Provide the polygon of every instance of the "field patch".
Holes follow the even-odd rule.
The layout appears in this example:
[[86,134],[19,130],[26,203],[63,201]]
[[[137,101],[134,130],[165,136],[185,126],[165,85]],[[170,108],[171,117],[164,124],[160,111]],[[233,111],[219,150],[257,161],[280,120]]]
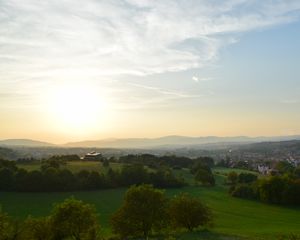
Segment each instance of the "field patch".
[[[108,168],[106,168],[102,166],[102,162],[96,161],[69,161],[64,165],[60,165],[61,169],[67,169],[74,173],[78,172],[82,170],[92,171],[96,171],[101,173],[105,173]],[[17,167],[22,168],[28,171],[39,170],[40,170],[41,166],[41,163],[37,162],[32,162],[34,163],[19,163],[18,162]],[[114,170],[119,169],[121,168],[122,164],[118,163],[110,163],[109,167],[113,169]]]

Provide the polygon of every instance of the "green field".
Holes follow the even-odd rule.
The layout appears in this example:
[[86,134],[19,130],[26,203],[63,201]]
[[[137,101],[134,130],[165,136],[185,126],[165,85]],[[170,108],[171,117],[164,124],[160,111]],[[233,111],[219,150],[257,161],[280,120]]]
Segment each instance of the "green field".
[[[104,172],[108,169],[103,167],[101,162],[97,161],[70,161],[65,164],[67,165],[61,165],[62,170],[64,168],[65,168],[73,172],[73,173],[78,172],[82,170],[92,171],[96,171],[104,173]],[[26,169],[27,171],[40,170],[41,164],[38,162],[34,162],[32,163],[20,163],[16,165],[20,168]],[[122,164],[116,163],[110,163],[110,167],[113,169],[119,169],[121,165]]]
[[[275,239],[282,234],[300,234],[300,209],[290,208],[260,203],[241,199],[233,198],[227,193],[227,188],[223,185],[224,177],[222,174],[226,173],[227,169],[216,169],[217,186],[211,188],[207,188],[196,186],[191,186],[180,189],[168,189],[166,192],[168,196],[172,196],[182,191],[187,192],[195,196],[199,196],[206,204],[212,208],[215,218],[214,226],[208,231],[203,231],[191,233],[185,233],[180,235],[180,239],[192,240],[201,239]],[[124,193],[127,189],[115,189],[111,190],[106,190],[87,192],[59,193],[0,193],[0,201],[3,210],[11,215],[21,218],[25,218],[29,214],[35,216],[42,216],[50,213],[53,204],[62,201],[69,196],[73,196],[84,201],[95,205],[99,213],[99,219],[103,227],[105,232],[109,232],[108,220],[110,215],[120,206]],[[190,182],[193,182],[191,177],[187,171],[182,170],[177,173],[187,177]]]

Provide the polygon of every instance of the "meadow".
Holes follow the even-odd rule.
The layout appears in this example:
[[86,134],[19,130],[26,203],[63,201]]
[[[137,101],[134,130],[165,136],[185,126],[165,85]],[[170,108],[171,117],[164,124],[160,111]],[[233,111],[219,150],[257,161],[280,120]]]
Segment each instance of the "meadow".
[[[107,169],[108,168],[103,167],[101,162],[97,161],[69,161],[64,165],[59,166],[63,169],[67,169],[73,172],[74,173],[78,172],[82,170],[92,171],[96,171],[104,174]],[[25,169],[29,171],[38,170],[40,170],[41,164],[38,162],[30,162],[28,163],[19,163],[18,162],[17,167]],[[113,170],[118,169],[122,166],[118,163],[110,163],[110,166]]]
[[[214,169],[217,182],[216,187],[203,187],[195,185],[192,177],[187,170],[177,170],[177,174],[184,176],[190,184],[190,186],[178,189],[169,189],[165,191],[168,196],[172,196],[182,192],[187,192],[194,196],[198,196],[213,210],[214,218],[214,226],[209,229],[191,233],[183,233],[178,236],[179,239],[189,240],[200,239],[278,239],[279,235],[300,234],[300,208],[291,208],[273,205],[269,205],[258,202],[235,198],[231,197],[227,192],[227,188],[224,184],[225,175],[230,170],[222,168]],[[49,214],[54,204],[62,201],[66,198],[73,196],[95,206],[99,214],[99,220],[106,235],[110,232],[108,220],[110,216],[121,204],[126,189],[110,189],[105,190],[86,192],[48,193],[26,193],[0,192],[0,203],[2,206],[2,210],[15,217],[23,219],[29,215],[36,216],[43,216]]]

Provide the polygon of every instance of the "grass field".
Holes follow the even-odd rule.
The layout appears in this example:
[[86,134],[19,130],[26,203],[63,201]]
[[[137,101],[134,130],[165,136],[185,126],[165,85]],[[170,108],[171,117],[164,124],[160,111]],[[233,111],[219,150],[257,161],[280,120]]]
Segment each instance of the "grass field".
[[[95,161],[70,161],[65,164],[67,165],[61,165],[62,170],[64,168],[65,168],[73,172],[73,173],[78,172],[82,170],[92,171],[105,172],[107,168],[105,168],[103,167],[101,162]],[[16,165],[20,168],[26,169],[27,171],[40,170],[41,165],[39,162],[35,162],[33,163],[20,163]],[[110,163],[110,167],[113,169],[119,169],[121,166],[121,164],[117,163]]]
[[[170,189],[166,190],[167,196],[172,196],[182,192],[188,192],[192,195],[200,197],[208,206],[212,208],[215,219],[214,227],[207,231],[181,234],[179,239],[187,240],[206,239],[277,239],[278,235],[283,234],[300,234],[300,209],[269,205],[257,202],[234,198],[229,195],[225,186],[223,185],[224,179],[223,173],[227,171],[226,169],[215,169],[220,174],[216,175],[217,181],[217,185],[211,188],[207,188],[195,186],[191,186],[180,189]],[[109,233],[108,220],[110,215],[120,206],[124,193],[127,189],[115,189],[111,190],[105,190],[89,192],[57,193],[0,193],[0,202],[4,211],[12,215],[20,218],[24,218],[28,215],[41,216],[49,214],[54,203],[60,202],[68,197],[73,196],[84,201],[95,205],[99,213],[99,219],[105,231]],[[187,178],[192,184],[192,179],[187,171],[182,170],[181,174]]]

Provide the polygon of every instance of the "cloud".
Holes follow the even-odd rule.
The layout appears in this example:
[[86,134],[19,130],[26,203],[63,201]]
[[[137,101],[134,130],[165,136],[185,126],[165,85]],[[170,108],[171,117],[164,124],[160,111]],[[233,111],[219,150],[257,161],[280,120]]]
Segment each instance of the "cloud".
[[193,75],[192,80],[198,83],[199,82],[199,78],[195,76],[194,77]]
[[196,76],[194,76],[193,75],[192,80],[197,83],[201,81],[209,81],[213,79],[209,77],[204,77],[200,78]]
[[139,88],[141,88],[145,90],[148,90],[153,91],[161,95],[165,95],[170,97],[171,98],[176,98],[174,99],[183,98],[196,98],[201,97],[204,95],[193,94],[187,93],[180,91],[166,89],[155,87],[150,86],[146,85],[133,83],[129,83],[129,85]]
[[0,2],[0,74],[2,82],[19,82],[34,78],[40,79],[75,78],[90,78],[125,74],[138,75],[145,75],[184,70],[202,67],[218,58],[219,50],[226,45],[234,43],[236,33],[251,31],[286,23],[297,20],[299,16],[300,2],[296,0],[221,0],[126,0],[103,1],[93,0],[80,1],[62,0],[37,1],[33,0],[8,0]]
[[176,105],[176,106],[186,104],[191,100],[202,99],[207,96],[212,94],[210,92],[198,94],[193,94],[189,92],[176,89],[163,88],[155,86],[151,86],[146,84],[142,84],[134,82],[130,82],[118,81],[118,87],[112,86],[110,95],[109,100],[114,108],[114,110],[129,110],[152,109],[160,109]]

